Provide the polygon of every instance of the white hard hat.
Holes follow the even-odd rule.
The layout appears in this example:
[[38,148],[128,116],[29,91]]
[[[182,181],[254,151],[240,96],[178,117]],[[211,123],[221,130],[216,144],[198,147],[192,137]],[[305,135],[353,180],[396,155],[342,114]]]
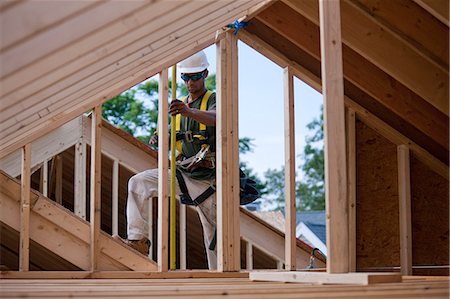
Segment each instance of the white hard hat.
[[197,53],[186,59],[182,61],[178,64],[179,71],[182,73],[197,73],[202,71],[208,68],[209,66],[206,55],[203,51],[201,51]]

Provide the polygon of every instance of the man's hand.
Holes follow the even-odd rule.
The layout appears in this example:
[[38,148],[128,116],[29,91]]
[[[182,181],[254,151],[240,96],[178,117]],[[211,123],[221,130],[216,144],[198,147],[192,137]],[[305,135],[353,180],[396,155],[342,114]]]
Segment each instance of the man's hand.
[[177,99],[176,99],[172,101],[169,108],[169,113],[173,116],[177,114],[182,114],[180,115],[188,116],[190,109],[185,103]]

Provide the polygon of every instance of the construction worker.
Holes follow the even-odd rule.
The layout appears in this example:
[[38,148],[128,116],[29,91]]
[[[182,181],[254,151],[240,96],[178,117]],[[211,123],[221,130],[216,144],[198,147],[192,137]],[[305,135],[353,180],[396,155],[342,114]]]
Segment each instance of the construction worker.
[[[178,68],[189,92],[188,96],[184,100],[175,100],[171,102],[169,112],[173,119],[177,118],[177,147],[181,153],[177,160],[177,177],[176,192],[182,203],[195,206],[203,227],[204,242],[207,254],[208,266],[210,270],[217,269],[217,259],[215,241],[216,209],[216,203],[214,183],[215,177],[215,147],[216,132],[215,128],[216,120],[216,95],[205,88],[205,80],[208,75],[208,62],[204,51],[197,53],[178,64]],[[127,213],[127,230],[128,238],[124,240],[117,236],[115,237],[143,254],[148,255],[150,243],[148,239],[148,205],[151,198],[158,196],[158,169],[150,169],[137,174],[130,178],[128,185]],[[149,144],[157,144],[158,140],[157,135],[153,135]]]

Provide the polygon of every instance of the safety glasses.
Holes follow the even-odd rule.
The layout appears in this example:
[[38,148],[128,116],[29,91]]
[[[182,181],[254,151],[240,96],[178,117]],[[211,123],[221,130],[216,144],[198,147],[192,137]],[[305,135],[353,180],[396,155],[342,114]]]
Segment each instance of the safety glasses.
[[199,73],[189,74],[181,74],[181,78],[186,82],[190,80],[196,81],[200,79],[204,76],[204,71],[203,71]]

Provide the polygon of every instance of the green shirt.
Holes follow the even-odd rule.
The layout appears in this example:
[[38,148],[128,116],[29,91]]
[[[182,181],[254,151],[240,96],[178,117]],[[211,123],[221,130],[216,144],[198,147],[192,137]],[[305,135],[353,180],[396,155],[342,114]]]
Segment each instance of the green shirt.
[[[192,135],[200,134],[205,136],[207,140],[200,140],[194,137],[192,143],[184,139],[182,141],[182,147],[183,155],[187,158],[196,155],[200,151],[202,144],[206,143],[210,145],[210,152],[216,153],[216,126],[206,126],[206,131],[202,132],[199,131],[199,123],[191,118],[187,117],[181,116],[180,123],[180,130],[183,134],[187,131],[192,131]],[[197,169],[192,172],[182,171],[188,176],[194,179],[203,180],[207,180],[215,177],[215,168],[209,169],[201,168],[203,169]],[[216,111],[216,94],[212,93],[208,100],[206,111]],[[202,101],[203,95],[189,103],[190,108],[199,109]]]

